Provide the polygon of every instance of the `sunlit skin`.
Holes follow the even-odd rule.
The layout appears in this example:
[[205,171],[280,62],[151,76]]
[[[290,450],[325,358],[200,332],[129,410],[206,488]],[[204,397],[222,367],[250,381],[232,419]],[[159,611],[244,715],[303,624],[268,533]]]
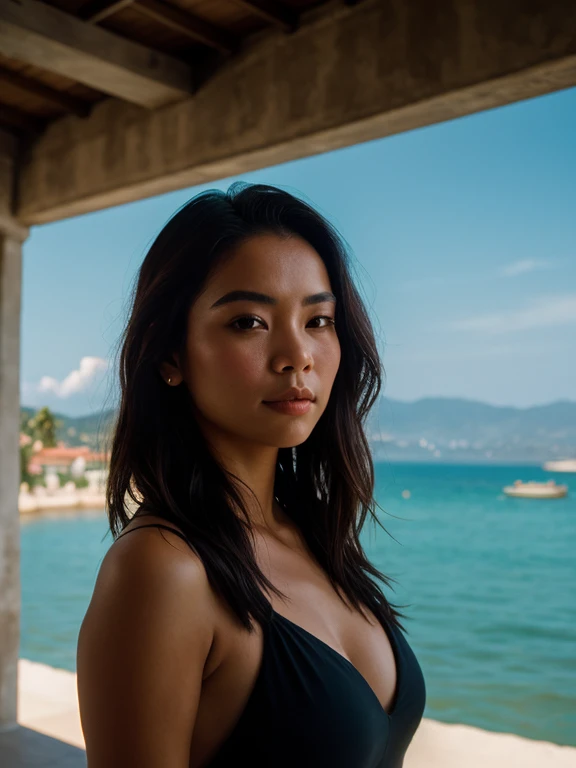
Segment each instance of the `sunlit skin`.
[[[279,448],[298,446],[309,437],[327,405],[340,362],[341,352],[336,328],[329,320],[335,320],[336,303],[327,299],[304,307],[301,302],[310,295],[333,291],[323,260],[311,245],[297,236],[286,238],[273,234],[260,234],[241,243],[210,278],[189,312],[185,361],[175,356],[176,365],[162,364],[161,372],[165,380],[171,379],[170,386],[177,386],[184,381],[197,408],[199,424],[211,448],[225,467],[242,479],[253,491],[262,509],[241,489],[253,524],[275,532],[287,521],[274,498],[274,477]],[[291,386],[308,387],[316,397],[307,413],[295,416],[279,413],[264,404],[263,400],[274,400]],[[244,299],[212,307],[227,293],[240,290],[258,292],[278,300],[276,305]]]

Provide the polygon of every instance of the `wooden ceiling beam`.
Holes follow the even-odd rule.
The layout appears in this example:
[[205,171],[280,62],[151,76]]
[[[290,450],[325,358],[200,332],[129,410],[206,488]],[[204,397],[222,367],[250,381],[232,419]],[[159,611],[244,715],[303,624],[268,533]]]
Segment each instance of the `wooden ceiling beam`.
[[269,0],[232,0],[237,4],[249,10],[254,14],[264,19],[268,22],[281,28],[288,33],[293,32],[299,27],[299,17],[297,13],[291,9],[276,2],[272,2]]
[[172,29],[194,40],[217,50],[222,54],[229,55],[235,52],[239,46],[239,42],[228,33],[196,16],[182,10],[161,0],[135,0],[132,6],[135,10],[159,23]]
[[16,88],[23,93],[35,96],[54,105],[62,108],[69,112],[81,117],[85,117],[89,115],[91,110],[91,105],[64,92],[57,90],[37,81],[23,76],[19,73],[4,69],[0,69],[0,86],[5,85]]
[[86,5],[82,7],[78,13],[78,17],[88,22],[95,24],[133,4],[134,0],[93,0]]
[[232,35],[194,15],[161,0],[93,0],[80,10],[79,17],[91,23],[97,23],[119,12],[128,6],[159,23],[211,48],[218,50],[222,54],[229,55],[239,48],[239,43]]
[[0,53],[9,57],[73,79],[99,91],[143,107],[154,108],[182,99],[192,92],[192,70],[190,66],[167,55],[90,24],[37,0],[19,0],[15,2],[3,0],[0,4]]

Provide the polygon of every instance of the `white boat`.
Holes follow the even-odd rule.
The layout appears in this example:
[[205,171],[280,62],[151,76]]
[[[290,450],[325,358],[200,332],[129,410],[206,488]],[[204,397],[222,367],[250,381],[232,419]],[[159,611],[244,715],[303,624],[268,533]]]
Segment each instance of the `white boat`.
[[529,498],[561,498],[567,495],[568,489],[568,485],[557,485],[553,479],[546,482],[538,482],[534,481],[524,482],[520,480],[516,480],[513,485],[504,487],[503,491],[507,496]]
[[559,460],[553,460],[545,462],[543,466],[544,470],[553,472],[557,472],[576,473],[576,459],[561,459]]

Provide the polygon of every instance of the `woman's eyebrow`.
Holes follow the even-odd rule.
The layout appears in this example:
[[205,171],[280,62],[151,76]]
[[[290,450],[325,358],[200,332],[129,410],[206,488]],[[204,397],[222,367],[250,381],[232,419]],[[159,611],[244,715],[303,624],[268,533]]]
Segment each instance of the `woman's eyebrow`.
[[[238,290],[227,293],[211,305],[210,309],[216,308],[225,304],[237,301],[250,301],[263,304],[278,305],[278,300],[265,294],[252,291]],[[328,291],[318,293],[305,297],[302,301],[302,306],[307,306],[324,302],[332,302],[336,303],[336,296],[332,293]]]

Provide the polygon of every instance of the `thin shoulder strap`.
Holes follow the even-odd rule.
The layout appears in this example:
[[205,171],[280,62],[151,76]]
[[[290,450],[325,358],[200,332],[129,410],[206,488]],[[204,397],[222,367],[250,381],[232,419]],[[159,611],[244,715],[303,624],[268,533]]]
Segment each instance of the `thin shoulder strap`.
[[117,538],[118,539],[127,534],[132,533],[142,528],[154,527],[166,529],[166,530],[170,531],[178,536],[188,544],[192,548],[193,548],[189,540],[185,537],[183,533],[172,527],[161,524],[145,524],[147,525],[142,525],[132,529],[132,530],[121,533]]

